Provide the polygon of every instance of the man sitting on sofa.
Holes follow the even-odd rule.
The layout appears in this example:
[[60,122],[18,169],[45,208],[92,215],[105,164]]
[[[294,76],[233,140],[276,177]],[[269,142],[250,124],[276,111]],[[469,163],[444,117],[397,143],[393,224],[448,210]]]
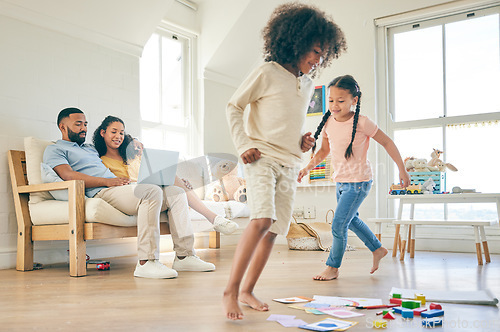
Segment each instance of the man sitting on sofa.
[[[43,162],[53,168],[56,173],[64,180],[84,180],[86,196],[100,198],[127,215],[137,215],[137,243],[139,260],[134,272],[134,276],[148,278],[174,278],[178,275],[176,271],[211,271],[216,270],[214,264],[205,262],[195,255],[194,248],[194,236],[190,220],[188,216],[188,205],[185,190],[175,186],[160,187],[156,185],[146,184],[130,184],[130,180],[117,177],[103,164],[97,152],[93,146],[85,143],[87,131],[87,122],[84,113],[76,108],[66,108],[59,113],[57,123],[62,135],[62,139],[47,147],[43,156]],[[176,255],[171,269],[159,262],[159,249],[160,231],[159,224],[160,212],[168,210],[168,221]]]

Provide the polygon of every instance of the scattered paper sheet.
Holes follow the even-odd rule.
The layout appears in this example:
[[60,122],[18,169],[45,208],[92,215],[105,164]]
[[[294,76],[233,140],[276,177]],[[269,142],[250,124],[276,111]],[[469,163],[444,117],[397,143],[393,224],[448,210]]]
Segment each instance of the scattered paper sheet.
[[295,319],[296,316],[292,315],[284,315],[272,314],[267,318],[267,322],[268,321],[291,320]]
[[321,321],[315,323],[299,326],[299,328],[316,331],[343,331],[347,329],[356,324],[357,324],[357,322],[353,322],[340,320],[331,318],[328,318]]
[[382,299],[364,298],[358,298],[338,297],[328,296],[314,295],[314,301],[322,303],[330,304],[330,306],[365,306],[382,305]]
[[332,316],[339,318],[344,318],[342,319],[348,318],[364,316],[364,314],[356,312],[350,310],[346,310],[341,308],[320,308],[318,310]]
[[293,319],[289,320],[278,320],[277,322],[281,324],[282,326],[287,327],[298,327],[303,325],[307,325],[307,322],[304,321],[300,319]]
[[286,304],[292,303],[296,303],[307,302],[312,301],[312,299],[304,297],[288,297],[290,298],[273,299],[273,301],[274,301],[282,303],[288,303]]

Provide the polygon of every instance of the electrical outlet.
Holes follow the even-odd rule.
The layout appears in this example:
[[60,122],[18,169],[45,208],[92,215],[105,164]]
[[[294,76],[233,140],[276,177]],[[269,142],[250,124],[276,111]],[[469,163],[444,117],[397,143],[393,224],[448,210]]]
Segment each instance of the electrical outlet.
[[296,218],[304,218],[304,207],[300,206],[301,207],[295,207],[293,211],[293,216]]
[[316,217],[316,213],[315,206],[307,206],[305,207],[304,208],[304,219],[315,219]]

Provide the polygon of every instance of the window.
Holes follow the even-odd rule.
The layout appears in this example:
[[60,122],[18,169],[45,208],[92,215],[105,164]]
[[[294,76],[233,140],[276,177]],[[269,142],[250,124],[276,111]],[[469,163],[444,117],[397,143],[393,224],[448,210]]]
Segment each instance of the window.
[[[496,146],[500,140],[500,48],[499,17],[500,7],[497,6],[401,24],[385,27],[387,48],[387,111],[382,116],[390,119],[387,125],[388,135],[393,136],[403,158],[412,156],[429,160],[434,147],[443,151],[442,159],[458,168],[458,172],[446,171],[446,186],[449,191],[455,186],[485,192],[499,192],[500,178],[497,174],[497,167],[500,163],[500,151]],[[440,215],[445,218],[496,219],[496,211],[493,206],[474,204],[452,205],[437,207],[431,204],[425,209],[418,209],[414,218],[425,218],[430,212],[434,218]],[[392,183],[398,181],[398,175],[395,171]]]
[[194,138],[194,107],[193,103],[194,87],[191,47],[193,37],[187,36],[161,29],[151,36],[144,48],[140,63],[140,107],[142,122],[141,138],[146,147],[178,151],[185,155],[193,155],[199,153],[195,147],[199,146]]

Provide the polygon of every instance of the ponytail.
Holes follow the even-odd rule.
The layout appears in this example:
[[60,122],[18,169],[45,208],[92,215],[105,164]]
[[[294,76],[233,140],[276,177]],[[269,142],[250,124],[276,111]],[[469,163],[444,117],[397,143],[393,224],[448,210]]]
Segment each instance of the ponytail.
[[331,114],[330,110],[329,110],[323,115],[322,120],[318,126],[316,131],[314,135],[315,141],[314,145],[312,149],[312,153],[314,154],[316,147],[316,143],[319,136],[324,126],[328,119]]

